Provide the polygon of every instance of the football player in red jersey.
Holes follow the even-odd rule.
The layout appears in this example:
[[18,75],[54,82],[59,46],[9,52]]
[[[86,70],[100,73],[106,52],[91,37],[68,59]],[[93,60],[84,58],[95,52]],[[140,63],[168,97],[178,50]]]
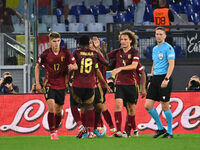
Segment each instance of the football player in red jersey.
[[135,105],[137,101],[137,94],[136,85],[135,87],[136,82],[134,78],[134,70],[137,68],[139,60],[139,52],[135,49],[137,46],[137,35],[133,32],[129,30],[125,30],[125,31],[119,33],[119,38],[121,46],[119,49],[114,50],[108,54],[109,59],[116,59],[115,68],[112,72],[113,75],[116,75],[115,80],[116,89],[115,96],[116,101],[115,106],[115,119],[117,130],[115,134],[116,137],[122,137],[121,129],[122,117],[121,110],[123,105],[123,101],[125,101],[127,105],[128,113],[128,120],[127,118],[128,124],[127,133],[130,133],[131,129],[131,128],[134,123]]
[[[142,98],[144,98],[145,97],[147,93],[146,92],[146,75],[144,70],[144,66],[139,62],[137,67],[135,71],[134,69],[134,75],[137,85],[136,83],[136,88],[138,93],[140,92]],[[138,130],[136,128],[136,123],[134,120],[135,123],[132,125],[134,136],[138,136],[139,134]],[[126,137],[131,136],[126,133],[126,132],[128,128],[128,123],[126,118],[126,120],[125,129],[123,133],[123,137]],[[140,90],[140,84],[141,86],[140,82],[142,78],[142,80],[141,93]],[[126,103],[124,103],[125,108],[126,107]],[[135,121],[135,113],[134,115],[134,119]]]
[[74,58],[70,53],[69,50],[63,47],[60,47],[61,38],[60,34],[56,32],[53,32],[49,34],[49,40],[50,48],[45,50],[40,56],[36,65],[35,70],[36,89],[40,92],[42,92],[42,89],[39,80],[40,73],[40,69],[41,65],[44,65],[45,71],[44,87],[44,91],[43,91],[47,102],[48,108],[48,118],[47,116],[48,121],[49,129],[51,133],[51,139],[54,140],[60,139],[58,137],[57,131],[59,126],[61,122],[61,113],[64,103],[65,96],[66,80],[68,72],[68,70],[74,70],[78,69],[77,65]]
[[[104,126],[104,128],[100,128],[100,130],[103,129],[101,134],[97,128],[98,123],[102,122],[101,116],[101,112],[103,114],[104,118],[108,125],[110,129],[109,133],[109,137],[112,137],[114,134],[116,130],[114,127],[112,119],[110,113],[107,108],[105,104],[105,95],[107,91],[107,90],[103,83],[101,81],[100,83],[98,79],[97,80],[95,91],[95,97],[94,101],[95,111],[95,115],[94,132],[95,134],[100,137],[105,135],[106,131]],[[107,60],[108,60],[106,53],[106,49],[102,49],[100,46],[100,42],[98,38],[94,36],[92,40],[90,40],[90,49],[95,51],[97,52]],[[105,80],[106,80],[106,65],[104,64],[100,61],[98,61],[99,69],[101,72]],[[106,43],[101,43],[104,44]]]
[[[80,114],[78,111],[78,106],[83,107],[87,110],[90,109],[93,103],[95,95],[95,90],[94,92],[96,81],[96,75],[100,81],[102,81],[106,88],[110,91],[110,88],[104,79],[101,73],[98,68],[98,61],[102,61],[101,62],[106,64],[105,59],[98,53],[89,49],[89,37],[86,35],[84,35],[80,37],[79,44],[79,49],[75,50],[73,54],[78,66],[78,70],[74,70],[74,81],[73,81],[71,90],[70,94],[70,102],[72,114],[79,128],[79,132],[77,136],[77,138],[82,138],[83,134],[85,134],[86,130],[82,123]],[[89,139],[94,137],[93,133],[93,129],[94,125],[90,125],[94,123],[93,122],[89,122],[91,123],[89,126],[88,131],[88,135]],[[92,112],[87,114],[89,115],[87,116],[88,120],[90,120],[94,117]]]

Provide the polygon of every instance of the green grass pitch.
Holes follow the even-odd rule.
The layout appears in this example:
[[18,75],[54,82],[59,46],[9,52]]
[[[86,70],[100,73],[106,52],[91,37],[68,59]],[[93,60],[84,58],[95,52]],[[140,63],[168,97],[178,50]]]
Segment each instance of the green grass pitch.
[[153,140],[152,135],[139,135],[138,137],[124,138],[111,138],[107,137],[90,139],[76,139],[75,136],[60,136],[60,139],[56,141],[51,141],[49,136],[31,136],[9,137],[0,137],[0,150],[200,150],[200,134],[175,134],[173,139],[164,139],[160,138],[154,139]]

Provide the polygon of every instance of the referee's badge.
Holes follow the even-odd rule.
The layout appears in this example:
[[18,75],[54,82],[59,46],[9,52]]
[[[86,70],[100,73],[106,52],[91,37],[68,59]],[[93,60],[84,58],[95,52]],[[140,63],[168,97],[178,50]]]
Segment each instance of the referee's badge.
[[128,54],[128,59],[131,59],[131,54]]
[[159,53],[158,57],[159,57],[160,60],[163,59],[163,53]]

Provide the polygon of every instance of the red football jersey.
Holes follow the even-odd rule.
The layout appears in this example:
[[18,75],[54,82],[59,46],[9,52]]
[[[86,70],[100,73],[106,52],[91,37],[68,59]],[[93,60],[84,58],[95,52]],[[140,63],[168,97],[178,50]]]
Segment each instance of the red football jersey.
[[[115,63],[116,68],[123,67],[121,66],[126,66],[132,64],[132,62],[137,61],[135,62],[139,62],[139,52],[136,50],[132,48],[127,52],[126,53],[122,50],[124,49],[118,49],[113,51],[108,54],[109,59],[111,59],[115,58],[116,60],[116,65]],[[125,71],[124,70],[120,72],[116,75],[115,82],[116,85],[133,85],[135,84],[134,77],[134,70],[131,70]]]
[[144,70],[144,66],[139,62],[137,67],[135,71],[134,69],[134,76],[139,87],[140,85],[141,75]]
[[[106,82],[106,66],[100,62],[98,62],[100,72],[101,72],[103,77],[105,80]],[[104,84],[101,82],[100,83],[102,88],[106,88]]]
[[75,59],[73,57],[70,53],[68,49],[64,48],[60,48],[60,51],[58,55],[55,55],[51,49],[48,49],[43,52],[40,56],[38,60],[38,64],[41,66],[42,65],[44,65],[45,69],[45,75],[44,86],[48,86],[52,88],[53,89],[65,89],[66,87],[66,78],[68,71],[68,66],[69,64],[73,64],[75,63]]
[[84,88],[95,88],[96,81],[96,77],[95,73],[97,68],[98,68],[98,61],[99,61],[104,64],[106,63],[104,58],[98,53],[89,49],[76,49],[73,54],[79,69],[74,72],[74,76],[73,87]]

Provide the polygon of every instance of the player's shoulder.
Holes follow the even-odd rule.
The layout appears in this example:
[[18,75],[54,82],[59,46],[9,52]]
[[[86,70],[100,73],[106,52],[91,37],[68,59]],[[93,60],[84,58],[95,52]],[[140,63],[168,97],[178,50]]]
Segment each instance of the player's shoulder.
[[79,53],[85,50],[82,48],[78,48],[74,50],[75,53]]
[[139,51],[134,48],[131,48],[131,52],[134,53],[139,53]]
[[139,59],[140,53],[139,55],[139,51],[134,48],[131,48],[130,52],[129,52],[133,57],[134,58]]
[[165,42],[164,41],[163,46],[168,47],[172,47],[169,43]]
[[109,53],[116,54],[117,53],[121,50],[123,49],[120,48],[118,48],[113,50]]
[[80,53],[81,50],[82,49],[78,48],[73,51],[73,55],[77,55],[75,54]]
[[66,53],[70,53],[70,50],[65,47],[60,47],[60,50]]
[[165,49],[166,48],[169,50],[173,50],[174,48],[169,44],[170,43],[164,42]]
[[98,55],[98,52],[90,50],[91,49],[79,48],[75,50],[73,54],[79,53],[79,54],[87,56],[94,56]]
[[42,53],[41,56],[44,55],[45,55],[45,56],[49,54],[50,51],[51,53],[51,49],[49,48],[45,49]]
[[158,48],[158,45],[155,45],[153,48],[153,50]]

